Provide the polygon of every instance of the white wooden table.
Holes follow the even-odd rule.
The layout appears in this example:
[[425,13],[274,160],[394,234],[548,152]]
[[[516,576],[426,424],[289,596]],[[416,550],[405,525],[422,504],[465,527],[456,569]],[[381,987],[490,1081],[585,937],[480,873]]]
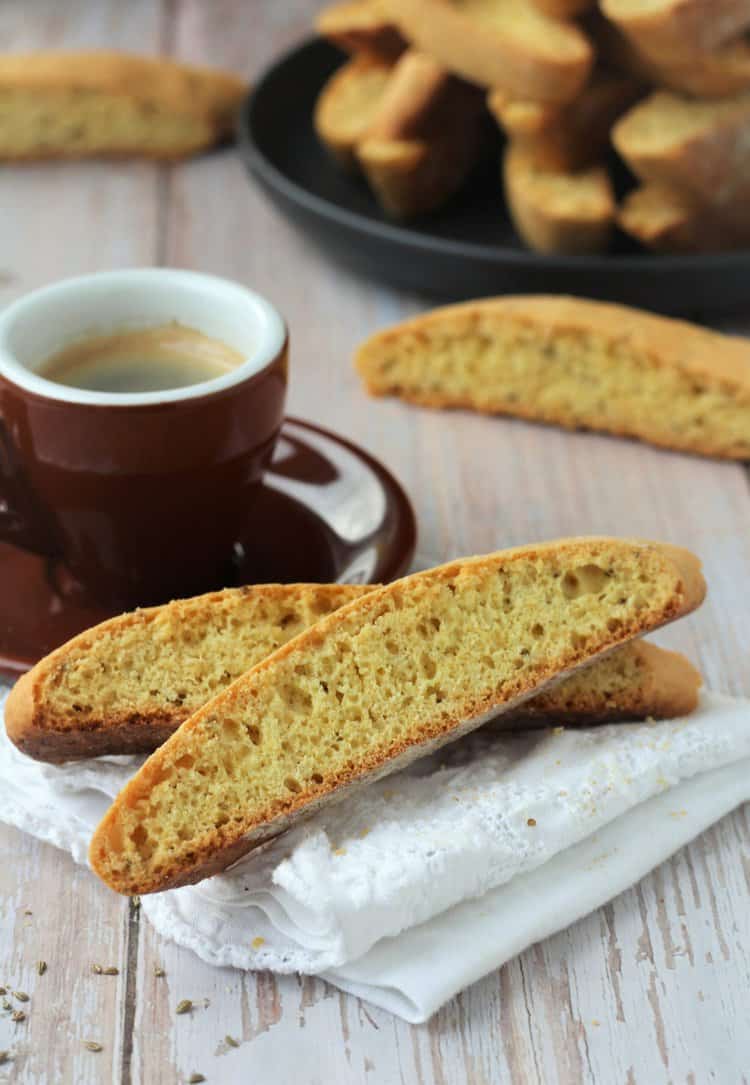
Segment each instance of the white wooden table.
[[[288,1085],[552,1083],[733,1085],[750,1080],[750,823],[747,809],[737,811],[609,906],[527,952],[453,1001],[427,1025],[412,1028],[311,978],[279,978],[213,969],[153,934],[134,906],[108,892],[67,857],[15,831],[0,831],[0,980],[31,994],[24,1023],[0,1013],[0,1048],[12,1050],[13,1061],[0,1066],[0,1082],[172,1084],[201,1072],[208,1082]],[[711,687],[749,695],[750,490],[745,469],[652,450],[632,443],[459,413],[441,414],[366,399],[349,361],[354,347],[367,333],[427,304],[351,277],[333,265],[264,202],[231,151],[167,169],[144,163],[0,167],[0,303],[60,276],[112,267],[165,264],[203,269],[251,284],[275,300],[289,319],[294,353],[289,411],[340,431],[381,457],[403,481],[417,508],[423,551],[446,557],[567,534],[618,533],[678,541],[704,558],[711,596],[699,614],[669,630],[660,639],[698,661]],[[1,0],[1,48],[112,46],[227,66],[252,78],[276,54],[306,34],[317,3],[310,0]],[[176,1004],[186,997],[197,1003],[192,1015],[175,1015]],[[92,975],[93,963],[118,967],[117,976]],[[101,1042],[101,1053],[85,1050],[83,1040]]]

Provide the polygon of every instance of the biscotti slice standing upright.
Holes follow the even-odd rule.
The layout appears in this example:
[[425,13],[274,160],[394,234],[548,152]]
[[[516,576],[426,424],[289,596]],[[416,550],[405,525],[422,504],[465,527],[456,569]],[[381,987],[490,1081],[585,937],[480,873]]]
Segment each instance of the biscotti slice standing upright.
[[163,58],[103,51],[86,53],[41,53],[0,55],[0,159],[15,161],[107,155],[141,155],[159,158],[178,158],[203,150],[231,134],[239,106],[248,89],[245,81],[228,73],[185,65]]
[[[374,588],[368,586],[295,584],[230,589],[130,613],[109,620],[77,636],[43,659],[16,683],[5,705],[6,734],[25,755],[51,763],[116,754],[149,753],[156,749],[195,711],[268,655],[326,615]],[[572,725],[584,722],[683,715],[695,708],[698,680],[689,661],[651,645],[630,642],[542,694],[542,705],[530,698],[513,716],[519,728],[546,720]]]
[[632,190],[624,199],[618,210],[617,221],[621,229],[646,247],[658,252],[718,252],[741,247],[747,242],[747,230],[739,230],[731,210],[725,208],[726,221],[710,207],[697,201],[695,197],[668,185],[650,183]]
[[434,59],[415,50],[408,50],[397,63],[369,127],[356,148],[357,160],[381,206],[392,216],[406,218],[429,212],[442,205],[458,190],[477,159],[480,149],[484,97],[480,91],[452,75]]
[[224,590],[120,615],[83,632],[44,658],[14,685],[4,709],[7,735],[23,753],[51,763],[111,754],[145,753],[154,750],[190,715],[240,675],[321,618],[372,589],[367,586],[335,584],[270,584]]
[[94,870],[115,890],[127,894],[151,892],[193,882],[221,869],[327,803],[339,799],[355,787],[401,768],[518,704],[553,681],[639,635],[686,614],[701,603],[705,590],[698,559],[680,548],[630,540],[582,538],[529,546],[451,563],[398,581],[352,602],[288,643],[199,710],[151,757],[119,795],[94,834],[89,855]]
[[389,17],[382,0],[345,0],[324,7],[315,20],[315,28],[319,34],[344,51],[357,55],[364,54],[388,63],[395,61],[406,47],[406,43],[393,20]]
[[358,170],[356,150],[378,110],[393,70],[392,66],[381,61],[367,56],[359,56],[341,66],[326,82],[317,100],[314,113],[314,125],[317,135],[341,167],[349,171]]
[[562,106],[514,100],[502,91],[492,91],[488,97],[489,109],[509,138],[531,152],[539,166],[565,172],[572,172],[600,163],[609,149],[611,126],[637,99],[642,92],[641,85],[631,77],[598,69],[574,102]]
[[601,8],[604,14],[639,47],[656,57],[679,59],[714,50],[750,28],[750,0],[601,0]]
[[391,15],[414,47],[432,56],[451,72],[481,86],[501,89],[516,98],[558,103],[573,100],[584,86],[593,62],[593,50],[584,33],[574,24],[549,18],[526,0],[385,0]]
[[666,91],[656,91],[629,110],[615,125],[612,134],[614,146],[633,172],[644,181],[670,186],[694,195],[698,200],[719,207],[732,204],[732,219],[737,223],[738,233],[750,226],[750,91],[721,101],[697,100]]
[[522,239],[535,251],[546,253],[590,253],[602,251],[609,245],[616,212],[616,200],[607,170],[601,165],[574,172],[566,172],[546,167],[539,162],[533,148],[525,144],[510,143],[505,152],[503,168],[506,201],[513,222]]
[[395,395],[412,402],[439,407],[467,407],[487,412],[635,437],[667,448],[732,459],[750,459],[750,342],[630,308],[581,299],[539,295],[486,299],[438,309],[371,336],[358,350],[355,362],[371,394]]

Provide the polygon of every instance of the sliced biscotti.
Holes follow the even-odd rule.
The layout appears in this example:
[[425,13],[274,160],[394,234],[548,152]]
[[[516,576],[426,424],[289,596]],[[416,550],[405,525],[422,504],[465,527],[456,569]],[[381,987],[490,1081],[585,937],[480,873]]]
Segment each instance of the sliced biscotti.
[[461,185],[477,159],[480,149],[483,108],[483,96],[477,89],[452,75],[434,59],[416,50],[408,50],[397,63],[368,130],[356,147],[357,160],[381,206],[394,217],[410,217],[429,212],[443,204]]
[[678,58],[713,50],[750,28],[750,0],[601,0],[601,9],[636,45],[657,57]]
[[701,201],[719,207],[723,204],[733,204],[733,217],[741,227],[742,204],[749,205],[744,215],[745,227],[750,223],[750,91],[721,101],[698,100],[665,91],[656,91],[629,110],[616,124],[612,133],[613,144],[632,170],[642,180],[666,185],[691,193]]
[[514,100],[502,91],[494,90],[488,95],[488,107],[509,138],[532,152],[538,164],[555,170],[569,172],[586,168],[601,161],[609,148],[611,126],[637,99],[642,92],[641,85],[631,77],[598,69],[579,96],[570,104],[559,106],[537,102]]
[[649,183],[633,190],[626,196],[618,210],[617,221],[621,229],[649,249],[660,252],[718,252],[744,246],[748,236],[747,229],[739,230],[730,209],[725,209],[726,219],[710,207],[697,201],[695,197],[667,185]]
[[454,562],[398,581],[352,602],[282,647],[199,710],[153,755],[120,794],[94,834],[89,854],[93,868],[113,889],[126,894],[151,892],[195,881],[226,866],[324,804],[340,798],[355,786],[396,770],[508,710],[556,679],[635,637],[683,615],[699,605],[706,590],[696,557],[678,548],[630,540],[583,538],[557,541]]
[[314,127],[319,138],[340,166],[349,171],[358,169],[356,148],[365,135],[378,111],[393,70],[391,65],[367,56],[359,56],[341,66],[326,83],[317,100],[314,113]]
[[15,161],[97,155],[141,155],[159,158],[176,158],[198,152],[220,141],[232,132],[236,113],[247,90],[247,83],[232,74],[175,63],[167,59],[103,51],[87,53],[58,53],[6,54],[0,57],[0,159]]
[[394,62],[407,46],[395,23],[389,16],[382,0],[344,0],[325,7],[318,15],[315,22],[317,32],[343,50],[356,55],[364,54],[388,62]]
[[702,679],[699,673],[685,657],[644,641],[632,641],[587,667],[578,670],[558,684],[528,700],[520,708],[499,717],[498,726],[506,727],[517,722],[526,727],[584,725],[651,718],[667,719],[690,715],[697,706]]
[[396,395],[411,402],[440,407],[459,407],[635,437],[668,448],[727,458],[750,458],[750,342],[712,332],[691,324],[624,307],[580,299],[550,296],[488,298],[435,310],[374,335],[357,351],[356,364],[371,394]]
[[594,7],[596,0],[532,0],[533,4],[542,12],[554,18],[561,19],[567,19],[574,18]]
[[589,253],[603,251],[609,244],[616,212],[616,200],[607,170],[600,165],[569,173],[540,164],[534,149],[526,144],[510,143],[505,152],[503,166],[506,202],[517,232],[532,249],[546,253]]
[[526,0],[385,0],[391,15],[414,46],[433,57],[455,74],[481,86],[501,89],[516,98],[553,102],[566,102],[574,98],[585,84],[593,61],[593,51],[585,35],[576,25],[548,17]]
[[10,739],[26,754],[42,761],[57,762],[103,755],[152,752],[190,715],[245,671],[318,620],[371,589],[365,586],[297,584],[293,585],[264,585],[226,590],[118,616],[84,632],[43,659],[16,683],[5,706],[5,725]]

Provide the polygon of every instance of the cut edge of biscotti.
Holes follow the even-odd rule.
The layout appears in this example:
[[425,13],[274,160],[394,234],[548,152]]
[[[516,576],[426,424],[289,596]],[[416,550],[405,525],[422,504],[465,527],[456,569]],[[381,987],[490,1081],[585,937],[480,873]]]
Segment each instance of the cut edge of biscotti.
[[247,82],[230,73],[177,63],[169,59],[108,51],[89,52],[41,52],[26,54],[6,54],[0,58],[0,95],[4,103],[0,125],[0,159],[18,161],[95,156],[141,155],[148,157],[177,158],[204,150],[231,135],[240,104],[247,92]]
[[573,22],[551,18],[524,0],[488,0],[484,14],[480,4],[473,4],[471,11],[463,11],[449,0],[384,0],[386,7],[406,38],[416,47],[434,57],[451,72],[479,86],[504,89],[518,98],[551,102],[565,102],[574,99],[585,83],[594,60],[593,50],[584,32]]
[[350,172],[358,170],[357,148],[377,114],[393,72],[393,65],[369,56],[357,56],[343,64],[325,83],[316,101],[313,118],[316,134],[340,166]]
[[5,727],[9,738],[23,753],[38,760],[54,763],[113,754],[151,753],[191,714],[250,667],[326,615],[370,590],[371,586],[336,584],[267,584],[223,590],[117,616],[79,634],[45,657],[16,682],[5,705]]
[[94,834],[89,855],[94,871],[115,890],[127,894],[152,892],[194,882],[224,868],[322,806],[441,747],[626,642],[688,613],[700,604],[706,592],[698,558],[681,548],[635,540],[577,537],[453,562],[396,582],[353,601],[286,644],[194,714],[146,763],[119,795]]
[[535,251],[553,254],[589,254],[604,251],[609,245],[616,214],[616,197],[606,166],[594,165],[575,171],[567,171],[549,167],[541,161],[533,146],[511,141],[506,148],[503,160],[503,177],[507,207],[516,230],[526,244]]
[[617,220],[619,228],[648,248],[658,252],[704,253],[726,251],[742,246],[748,233],[740,232],[730,218],[727,222],[715,210],[697,201],[695,196],[684,192],[674,186],[656,183],[650,183],[640,186],[628,193],[618,208]]
[[367,55],[387,63],[395,61],[408,46],[394,20],[390,18],[380,0],[344,0],[324,7],[315,19],[315,29],[319,34],[344,51],[356,55]]
[[540,295],[485,299],[437,309],[372,335],[359,349],[354,363],[373,395],[395,395],[407,401],[432,407],[459,407],[636,438],[664,447],[718,458],[750,459],[750,342],[710,331],[691,324],[618,305],[561,296]]
[[601,7],[604,14],[609,19],[638,46],[645,48],[655,55],[670,59],[709,52],[746,31],[750,26],[750,0],[662,0],[646,4],[639,0],[602,0]]

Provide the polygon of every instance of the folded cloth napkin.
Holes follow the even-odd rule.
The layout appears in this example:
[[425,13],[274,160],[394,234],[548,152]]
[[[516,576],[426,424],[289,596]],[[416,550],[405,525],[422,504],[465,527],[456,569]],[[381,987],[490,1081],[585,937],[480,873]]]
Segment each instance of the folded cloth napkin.
[[[225,873],[193,886],[143,898],[142,909],[157,930],[211,963],[249,969],[313,973],[414,1023],[426,1020],[444,1001],[533,943],[575,921],[628,887],[701,831],[750,796],[750,702],[706,694],[696,714],[676,721],[543,731],[512,735],[482,730],[317,815]],[[17,752],[0,728],[1,819],[70,852],[78,863],[85,863],[90,834],[109,801],[138,766],[138,759],[109,757],[57,767],[35,763]]]

